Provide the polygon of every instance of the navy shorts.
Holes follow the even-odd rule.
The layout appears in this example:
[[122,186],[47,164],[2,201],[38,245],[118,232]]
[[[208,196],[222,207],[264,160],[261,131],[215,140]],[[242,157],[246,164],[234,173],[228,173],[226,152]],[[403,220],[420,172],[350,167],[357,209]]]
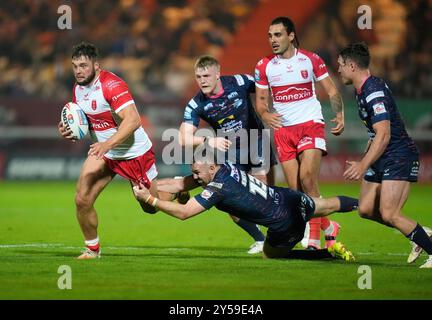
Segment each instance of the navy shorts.
[[315,204],[312,198],[305,194],[297,191],[289,190],[290,194],[288,195],[289,207],[289,213],[287,216],[287,224],[285,230],[274,230],[270,227],[267,232],[266,241],[271,246],[277,248],[286,248],[291,249],[303,239],[306,223],[313,217],[315,210]]
[[381,159],[377,161],[369,168],[365,174],[364,179],[369,182],[380,183],[384,180],[396,180],[414,182],[418,182],[418,173],[420,164],[418,155],[410,155],[408,156],[403,156],[391,158]]

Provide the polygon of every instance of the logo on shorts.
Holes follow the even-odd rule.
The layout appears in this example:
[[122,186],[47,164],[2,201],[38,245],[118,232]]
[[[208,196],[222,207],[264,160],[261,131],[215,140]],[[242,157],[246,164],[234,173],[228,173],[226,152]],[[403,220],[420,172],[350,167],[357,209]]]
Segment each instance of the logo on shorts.
[[372,169],[370,168],[366,171],[365,176],[373,176],[375,175],[375,171]]
[[307,79],[308,77],[308,71],[306,70],[301,70],[301,74],[304,79]]
[[306,145],[312,144],[312,138],[308,136],[306,136],[302,138],[299,142],[297,147],[298,149]]
[[417,161],[413,161],[411,171],[410,176],[416,177],[418,176],[419,168],[419,162]]

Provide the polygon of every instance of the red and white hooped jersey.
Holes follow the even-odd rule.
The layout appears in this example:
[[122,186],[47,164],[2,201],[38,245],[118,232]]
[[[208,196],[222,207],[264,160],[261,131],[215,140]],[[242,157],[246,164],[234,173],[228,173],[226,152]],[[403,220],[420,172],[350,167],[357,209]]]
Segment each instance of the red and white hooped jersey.
[[317,54],[296,48],[294,56],[288,59],[283,58],[279,55],[271,55],[260,60],[255,69],[255,81],[257,88],[266,89],[270,87],[273,99],[273,105],[277,113],[282,114],[282,126],[289,126],[313,120],[319,120],[323,119],[321,105],[316,96],[314,82],[319,81],[329,76],[326,65],[323,61]]
[[[89,121],[90,127],[90,134],[93,141],[103,142],[107,140],[118,131],[121,120],[117,113],[134,103],[132,96],[126,83],[120,78],[114,74],[105,70],[101,70],[100,74],[90,86],[83,86],[76,84],[73,89],[73,102],[77,103],[84,111]],[[117,160],[131,159],[139,156],[145,153],[151,148],[152,144],[146,133],[142,127],[140,127],[122,143],[107,152],[105,156],[110,159]]]

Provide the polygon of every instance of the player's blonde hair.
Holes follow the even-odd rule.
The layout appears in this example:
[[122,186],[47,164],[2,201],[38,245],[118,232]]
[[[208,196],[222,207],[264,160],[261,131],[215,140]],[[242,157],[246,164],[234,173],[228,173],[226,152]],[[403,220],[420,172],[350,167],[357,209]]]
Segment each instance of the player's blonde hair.
[[218,70],[220,69],[220,65],[217,59],[212,56],[208,55],[205,55],[201,56],[196,60],[194,68],[197,69],[206,69],[212,66],[215,66]]

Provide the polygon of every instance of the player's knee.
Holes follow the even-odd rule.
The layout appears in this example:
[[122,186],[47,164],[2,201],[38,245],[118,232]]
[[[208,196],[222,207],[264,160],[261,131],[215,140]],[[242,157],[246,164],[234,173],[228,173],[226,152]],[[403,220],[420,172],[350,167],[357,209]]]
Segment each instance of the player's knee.
[[318,192],[318,187],[317,180],[313,174],[309,172],[302,176],[301,181],[302,189],[305,193],[309,194],[313,194],[317,192]]
[[78,192],[75,197],[75,204],[78,211],[84,211],[92,207],[93,205],[93,201],[90,197],[86,196],[79,192]]
[[364,206],[361,204],[360,204],[358,209],[358,213],[361,218],[367,219],[371,219],[373,215],[373,211],[370,207]]
[[398,224],[400,216],[395,214],[394,212],[390,211],[383,210],[381,213],[382,220],[388,225],[393,226],[399,225]]

